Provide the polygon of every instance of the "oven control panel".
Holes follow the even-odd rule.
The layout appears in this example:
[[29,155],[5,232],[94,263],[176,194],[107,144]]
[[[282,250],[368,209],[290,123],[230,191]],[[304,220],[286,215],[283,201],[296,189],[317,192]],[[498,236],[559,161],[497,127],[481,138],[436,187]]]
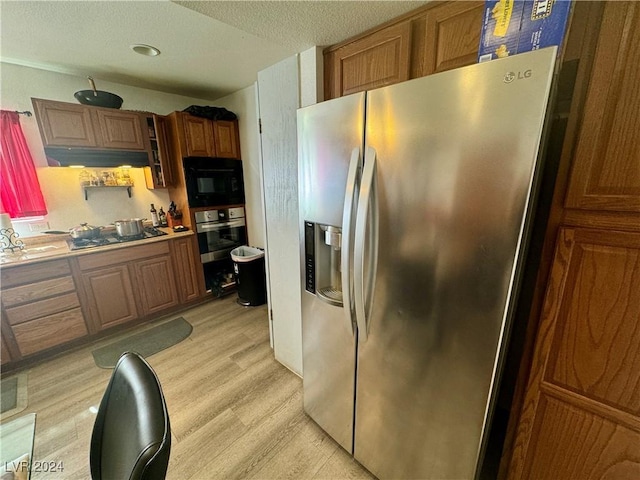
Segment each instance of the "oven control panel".
[[196,223],[221,222],[227,221],[232,219],[243,218],[245,217],[244,211],[244,207],[233,207],[231,208],[212,210],[199,211],[195,213],[195,217]]
[[236,207],[232,208],[226,209],[227,214],[229,219],[242,218],[245,216],[243,207]]

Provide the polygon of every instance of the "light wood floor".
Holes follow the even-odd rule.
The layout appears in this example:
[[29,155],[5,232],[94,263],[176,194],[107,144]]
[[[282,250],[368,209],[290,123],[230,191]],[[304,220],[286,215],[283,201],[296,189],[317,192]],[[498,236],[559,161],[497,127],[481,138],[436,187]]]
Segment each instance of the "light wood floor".
[[[147,359],[158,375],[166,397],[172,429],[172,448],[167,478],[176,480],[201,479],[369,479],[374,478],[355,461],[303,413],[301,379],[274,360],[269,339],[266,307],[240,307],[235,302],[235,296],[229,296],[159,320],[159,323],[181,315],[194,326],[193,332],[187,340]],[[89,408],[98,405],[112,371],[97,368],[90,351],[120,337],[112,337],[28,369],[28,406],[24,413],[37,412],[34,460],[64,462],[64,473],[33,473],[32,479],[90,479],[88,460],[91,433],[95,416]],[[154,325],[147,324],[136,329],[134,334]]]

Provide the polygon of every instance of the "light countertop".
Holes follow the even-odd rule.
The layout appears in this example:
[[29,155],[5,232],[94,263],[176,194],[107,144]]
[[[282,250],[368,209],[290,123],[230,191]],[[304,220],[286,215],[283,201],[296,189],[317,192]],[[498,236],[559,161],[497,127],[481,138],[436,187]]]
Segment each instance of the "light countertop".
[[20,238],[22,239],[26,247],[20,251],[0,253],[0,267],[6,268],[34,263],[55,258],[63,258],[98,253],[137,246],[189,236],[194,234],[193,230],[189,230],[184,232],[175,232],[170,228],[160,228],[158,229],[168,234],[167,235],[120,243],[76,250],[70,250],[66,240],[71,237],[67,234]]

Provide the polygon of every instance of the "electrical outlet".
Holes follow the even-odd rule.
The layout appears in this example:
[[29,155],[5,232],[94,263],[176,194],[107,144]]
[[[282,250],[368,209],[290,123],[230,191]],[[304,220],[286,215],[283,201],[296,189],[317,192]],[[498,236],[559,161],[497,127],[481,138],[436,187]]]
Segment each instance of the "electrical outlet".
[[30,232],[38,232],[42,231],[49,230],[49,223],[45,221],[41,222],[32,222],[28,223],[29,228]]

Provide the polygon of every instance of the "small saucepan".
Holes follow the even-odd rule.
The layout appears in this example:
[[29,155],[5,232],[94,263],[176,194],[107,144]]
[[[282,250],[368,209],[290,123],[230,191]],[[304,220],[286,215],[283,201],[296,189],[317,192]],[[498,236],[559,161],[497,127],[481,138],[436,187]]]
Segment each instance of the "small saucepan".
[[114,222],[116,228],[116,232],[118,236],[123,237],[130,237],[142,235],[144,232],[143,221],[147,219],[134,218],[128,219],[118,220]]
[[86,223],[83,223],[78,226],[71,228],[69,231],[70,236],[74,239],[81,239],[83,240],[88,239],[92,239],[96,238],[100,236],[102,227],[91,226]]

